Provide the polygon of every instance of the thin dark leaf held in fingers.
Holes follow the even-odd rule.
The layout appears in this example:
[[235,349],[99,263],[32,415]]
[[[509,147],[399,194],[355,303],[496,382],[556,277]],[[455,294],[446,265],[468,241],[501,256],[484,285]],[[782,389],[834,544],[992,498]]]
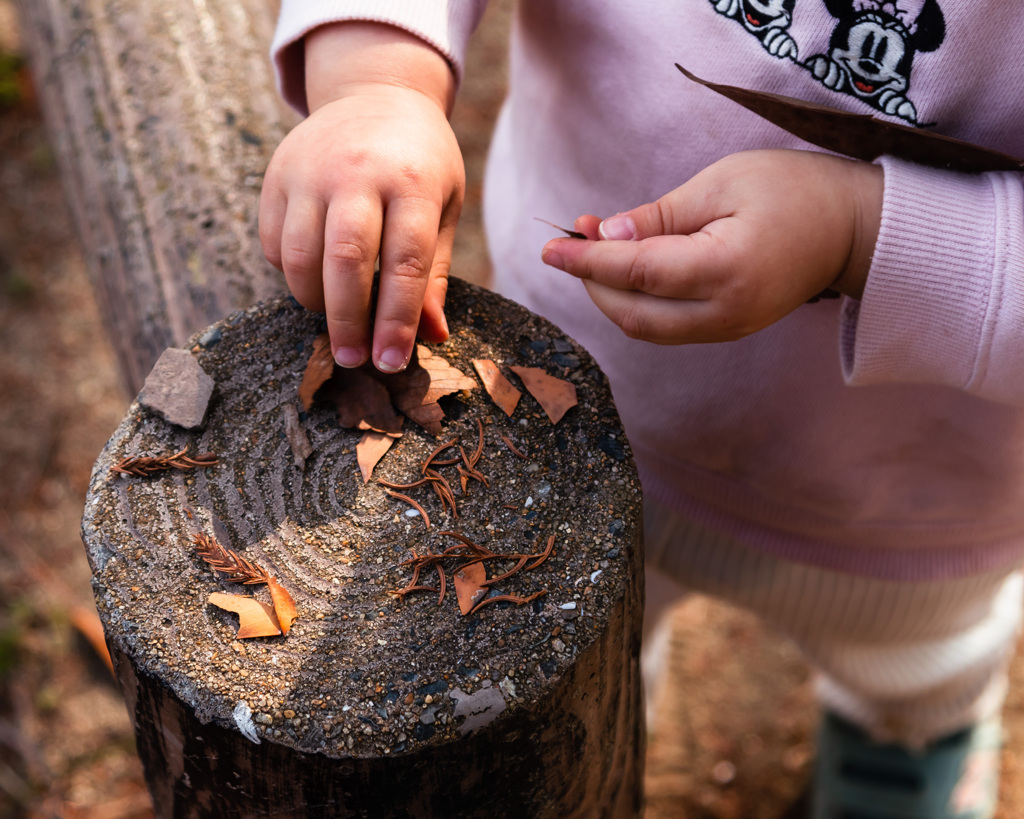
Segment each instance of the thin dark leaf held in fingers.
[[538,217],[534,217],[535,220],[543,223],[566,234],[569,238],[585,240],[589,238],[581,232],[564,228],[553,223],[545,219]]
[[816,146],[850,157],[867,161],[886,155],[937,168],[973,173],[1002,170],[1024,171],[1024,160],[969,143],[909,126],[884,121],[869,115],[849,112],[785,96],[714,83],[701,79],[676,63],[678,70],[689,79],[724,96],[790,133]]

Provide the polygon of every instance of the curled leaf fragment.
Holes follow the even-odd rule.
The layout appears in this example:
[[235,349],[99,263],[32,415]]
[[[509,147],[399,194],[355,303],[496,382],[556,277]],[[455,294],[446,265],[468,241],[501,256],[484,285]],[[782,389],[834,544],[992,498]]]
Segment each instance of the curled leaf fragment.
[[273,608],[251,597],[218,592],[214,592],[209,595],[208,601],[219,608],[239,614],[239,627],[236,637],[240,639],[280,635],[282,631],[274,612]]
[[356,446],[357,459],[364,482],[368,482],[376,465],[393,444],[394,438],[387,434],[370,430],[365,433]]
[[511,417],[521,397],[521,392],[513,386],[500,371],[495,362],[489,359],[474,359],[472,362],[487,392],[494,402],[505,412],[507,416]]
[[487,579],[485,565],[481,562],[475,562],[464,566],[457,570],[454,575],[454,583],[456,595],[461,613],[466,616],[488,591],[488,587],[484,585]]
[[270,576],[267,581],[269,591],[271,595],[274,610],[281,630],[286,636],[289,632],[292,624],[299,616],[294,600],[286,588],[279,583],[274,577]]
[[537,368],[517,366],[510,367],[522,380],[525,387],[538,402],[548,416],[552,424],[557,424],[568,410],[577,404],[576,386],[572,383],[547,374],[544,370]]

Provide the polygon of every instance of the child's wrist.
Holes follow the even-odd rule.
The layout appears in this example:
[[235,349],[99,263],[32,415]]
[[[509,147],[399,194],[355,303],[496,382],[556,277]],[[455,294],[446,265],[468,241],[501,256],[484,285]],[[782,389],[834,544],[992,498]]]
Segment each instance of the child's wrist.
[[357,21],[348,21],[320,26],[305,36],[305,66],[307,103],[311,112],[336,99],[382,88],[403,88],[419,92],[433,101],[446,113],[450,112],[455,92],[455,78],[445,57],[430,45],[406,31],[386,24]]
[[854,226],[849,258],[843,271],[829,287],[844,295],[858,299],[862,297],[870,269],[880,226],[884,189],[884,175],[880,166],[864,162],[854,162],[849,166],[853,171],[851,197]]

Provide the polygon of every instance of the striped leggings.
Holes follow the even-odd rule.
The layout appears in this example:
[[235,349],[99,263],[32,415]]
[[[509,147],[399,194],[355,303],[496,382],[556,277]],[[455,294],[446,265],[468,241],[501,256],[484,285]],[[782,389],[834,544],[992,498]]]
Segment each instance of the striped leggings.
[[970,577],[919,583],[891,581],[846,574],[786,561],[749,549],[736,541],[688,521],[648,498],[645,502],[647,607],[645,613],[645,679],[650,679],[659,661],[659,623],[663,635],[666,610],[688,590],[718,597],[757,614],[795,641],[816,671],[816,691],[821,705],[870,732],[877,740],[919,746],[1000,711],[1007,692],[1007,671],[1021,623],[1024,578],[1016,565]]

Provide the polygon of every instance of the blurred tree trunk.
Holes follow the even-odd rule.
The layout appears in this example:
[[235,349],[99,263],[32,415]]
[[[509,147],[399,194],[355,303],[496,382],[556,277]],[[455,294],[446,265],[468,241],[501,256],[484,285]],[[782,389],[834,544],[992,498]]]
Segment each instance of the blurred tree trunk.
[[296,119],[278,98],[267,53],[278,4],[261,0],[140,0],[128,4],[111,0],[19,0],[23,39],[101,309],[128,388],[135,394],[160,352],[231,312],[283,290],[283,279],[263,258],[257,235],[257,206],[264,170],[272,152]]

